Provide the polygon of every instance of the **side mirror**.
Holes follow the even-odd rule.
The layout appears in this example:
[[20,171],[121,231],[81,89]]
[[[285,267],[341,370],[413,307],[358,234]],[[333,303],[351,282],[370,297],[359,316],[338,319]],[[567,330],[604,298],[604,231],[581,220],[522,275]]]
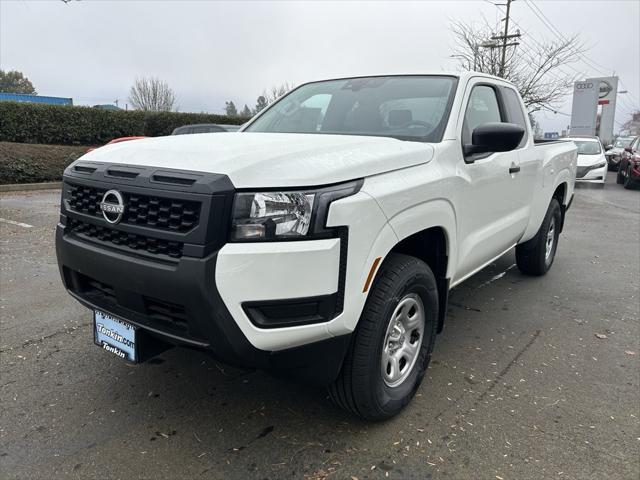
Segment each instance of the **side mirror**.
[[629,153],[632,153],[632,147],[630,146],[626,147],[625,146],[624,150]]
[[509,123],[492,122],[480,125],[473,130],[472,135],[472,145],[464,145],[464,152],[465,156],[482,153],[504,152],[513,150],[518,147],[525,133],[525,129],[520,125]]

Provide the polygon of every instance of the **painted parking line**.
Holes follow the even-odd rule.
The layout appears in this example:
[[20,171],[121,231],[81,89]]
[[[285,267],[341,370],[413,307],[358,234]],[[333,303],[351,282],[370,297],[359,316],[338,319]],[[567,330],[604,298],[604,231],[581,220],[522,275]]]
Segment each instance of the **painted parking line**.
[[18,226],[25,228],[33,228],[33,226],[29,224],[24,223],[11,220],[2,218],[0,218],[0,223],[5,223]]

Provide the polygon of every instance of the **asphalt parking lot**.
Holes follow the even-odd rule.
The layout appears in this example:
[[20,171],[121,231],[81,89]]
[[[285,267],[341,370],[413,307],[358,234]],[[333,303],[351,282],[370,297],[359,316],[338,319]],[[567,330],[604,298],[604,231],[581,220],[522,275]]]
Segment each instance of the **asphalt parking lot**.
[[545,278],[523,277],[515,267],[513,251],[452,291],[447,325],[437,341],[432,364],[416,398],[403,414],[390,421],[373,425],[353,418],[331,405],[323,391],[291,384],[260,372],[239,370],[218,363],[203,354],[174,348],[148,364],[130,366],[92,344],[91,314],[64,293],[58,275],[52,236],[57,219],[59,190],[2,194],[0,201],[0,281],[0,477],[5,478],[48,478],[377,479],[475,478],[480,479],[600,478],[635,479],[640,478],[640,191],[622,190],[610,173],[606,187],[578,187],[552,270]]

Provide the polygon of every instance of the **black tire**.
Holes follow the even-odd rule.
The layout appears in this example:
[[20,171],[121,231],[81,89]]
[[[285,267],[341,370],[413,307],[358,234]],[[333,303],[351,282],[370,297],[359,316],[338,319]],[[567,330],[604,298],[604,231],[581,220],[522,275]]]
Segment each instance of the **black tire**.
[[[438,298],[436,282],[433,274],[426,264],[417,258],[392,252],[382,264],[372,286],[339,376],[329,390],[330,399],[340,407],[367,420],[385,420],[397,414],[411,401],[423,378],[431,357],[436,335],[438,312]],[[383,345],[387,340],[388,331],[391,327],[392,317],[401,301],[417,297],[421,300],[424,311],[424,324],[422,342],[415,356],[416,360],[406,372],[406,377],[396,386],[390,386],[383,377]]]
[[631,165],[627,165],[626,175],[624,176],[623,187],[626,189],[632,189],[634,185],[634,183],[631,174]]
[[[544,275],[552,266],[557,248],[562,219],[561,207],[557,199],[553,198],[550,203],[540,229],[532,239],[522,244],[516,246],[516,262],[519,269],[524,274],[536,276]],[[553,242],[551,245],[549,255],[547,255],[547,243],[550,229],[553,225]]]
[[616,183],[619,184],[623,184],[624,182],[624,176],[622,172],[622,169],[619,168],[616,177]]

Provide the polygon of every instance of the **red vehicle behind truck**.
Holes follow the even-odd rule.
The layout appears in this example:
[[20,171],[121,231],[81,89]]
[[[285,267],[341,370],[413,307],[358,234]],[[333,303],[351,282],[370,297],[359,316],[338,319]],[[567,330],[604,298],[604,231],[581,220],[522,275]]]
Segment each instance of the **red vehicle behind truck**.
[[623,153],[622,153],[617,175],[617,184],[623,184],[624,188],[629,189],[640,184],[640,135],[631,142],[630,146],[626,147]]

